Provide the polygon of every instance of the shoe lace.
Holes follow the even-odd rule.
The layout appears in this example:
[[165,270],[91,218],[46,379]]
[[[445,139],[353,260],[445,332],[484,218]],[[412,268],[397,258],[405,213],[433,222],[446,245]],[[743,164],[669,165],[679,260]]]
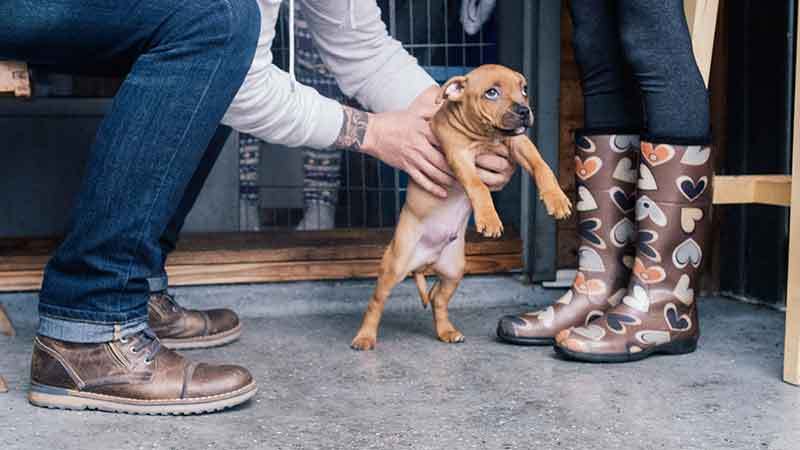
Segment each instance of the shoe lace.
[[173,312],[177,312],[181,311],[182,307],[178,304],[173,295],[165,292],[161,294],[159,294],[159,297],[165,301],[170,307]]
[[161,349],[161,345],[155,333],[149,328],[147,328],[137,333],[121,338],[119,342],[126,343],[133,339],[135,340],[135,344],[130,347],[130,351],[135,354],[139,354],[141,352],[144,356],[144,361],[146,365],[153,361],[155,357]]

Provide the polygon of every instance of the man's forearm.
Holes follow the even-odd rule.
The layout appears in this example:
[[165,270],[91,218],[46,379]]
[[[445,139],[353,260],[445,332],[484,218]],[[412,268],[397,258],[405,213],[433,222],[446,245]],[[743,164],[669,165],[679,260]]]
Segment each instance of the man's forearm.
[[369,113],[347,106],[343,106],[343,120],[340,132],[336,140],[332,146],[339,149],[354,151],[361,151],[364,144],[370,117]]

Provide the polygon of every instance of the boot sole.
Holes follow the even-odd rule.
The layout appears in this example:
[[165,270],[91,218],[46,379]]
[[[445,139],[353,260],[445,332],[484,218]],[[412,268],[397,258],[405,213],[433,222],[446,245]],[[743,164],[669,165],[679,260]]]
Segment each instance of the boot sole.
[[230,393],[193,399],[159,400],[139,400],[71,390],[33,383],[28,394],[28,400],[34,406],[57,409],[74,410],[95,410],[116,413],[121,413],[143,415],[190,415],[210,413],[230,408],[241,404],[251,399],[257,393],[257,387],[254,381],[246,386]]
[[554,338],[550,337],[533,337],[529,338],[521,337],[504,336],[506,335],[497,334],[497,338],[501,341],[512,344],[516,345],[525,346],[553,346],[555,342]]
[[685,340],[676,341],[655,346],[649,349],[636,353],[612,354],[600,354],[576,352],[556,345],[554,347],[556,353],[570,360],[593,363],[619,363],[639,361],[655,354],[676,355],[686,354],[694,352],[697,347],[697,340]]
[[200,349],[216,347],[225,345],[237,340],[241,334],[241,323],[234,328],[227,331],[211,335],[191,338],[159,338],[160,343],[169,349],[178,350]]

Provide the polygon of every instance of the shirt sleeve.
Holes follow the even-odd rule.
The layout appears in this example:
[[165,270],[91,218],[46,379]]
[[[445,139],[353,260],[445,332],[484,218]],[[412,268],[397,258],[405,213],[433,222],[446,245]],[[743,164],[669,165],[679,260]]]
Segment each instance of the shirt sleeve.
[[354,98],[363,106],[375,112],[405,109],[423,91],[436,83],[419,65],[416,59],[405,50],[400,42],[390,37],[385,24],[382,20],[380,9],[375,0],[300,0],[304,15],[318,51],[326,65],[336,79],[342,92],[349,97]]
[[334,143],[341,129],[343,118],[342,106],[337,102],[321,95],[315,90],[297,82],[293,83],[288,74],[272,64],[273,56],[271,50],[280,6],[269,0],[259,0],[262,18],[261,33],[253,61],[244,81],[222,120],[223,124],[230,126],[238,131],[250,134],[267,142],[293,147],[304,146],[320,149],[328,147]]

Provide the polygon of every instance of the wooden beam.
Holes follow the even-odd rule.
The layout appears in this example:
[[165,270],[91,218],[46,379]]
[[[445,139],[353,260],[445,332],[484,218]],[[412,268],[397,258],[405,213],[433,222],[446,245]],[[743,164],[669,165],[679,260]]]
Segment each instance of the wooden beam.
[[[197,264],[222,264],[238,262],[321,261],[356,259],[379,259],[392,237],[393,229],[368,229],[364,230],[339,230],[308,232],[285,231],[213,233],[190,233],[183,237],[174,253],[170,255],[168,265]],[[0,240],[0,278],[5,271],[41,270],[59,243],[57,238],[10,238]],[[467,236],[466,255],[519,253],[522,244],[519,236],[511,232],[498,239],[484,239],[471,229]]]
[[791,206],[792,177],[788,175],[746,175],[742,176],[714,176],[714,195],[713,200],[714,204],[760,204],[780,206]]
[[[370,229],[366,230],[337,230],[322,232],[212,233],[187,235],[167,261],[167,270],[173,285],[244,283],[374,277],[384,250],[394,231],[390,229]],[[0,291],[36,291],[41,285],[44,265],[58,243],[58,239],[18,239],[0,239]],[[467,272],[473,274],[505,272],[522,268],[521,253],[522,243],[520,238],[511,231],[498,240],[487,240],[470,230],[467,237]]]
[[719,0],[684,0],[684,7],[687,19],[687,22],[692,39],[692,45],[696,61],[707,87],[708,85],[713,52],[714,42],[719,5]]
[[[789,234],[788,277],[786,295],[786,305],[787,309],[785,321],[784,358],[783,378],[786,382],[800,386],[800,70],[795,70],[793,125],[793,153],[791,203],[796,207],[791,208]],[[796,42],[795,61],[795,67],[800,69],[800,39],[795,38]],[[797,21],[800,22],[800,8],[797,12]]]
[[[372,278],[377,275],[380,259],[364,259],[358,260],[274,262],[258,262],[166,265],[170,284],[176,286],[220,284],[256,283],[359,278]],[[486,274],[507,272],[523,268],[521,252],[510,254],[488,255],[468,255],[466,274]],[[0,292],[21,291],[36,291],[40,289],[43,274],[43,270],[27,270],[25,271],[9,271],[0,273]]]
[[[295,262],[227,264],[207,265],[180,265],[167,267],[170,283],[177,286],[194,285],[252,283],[363,278],[376,278],[380,263],[379,259],[373,260],[348,260],[331,263],[317,262],[313,263]],[[522,268],[521,254],[504,255],[472,256],[467,258],[466,274],[485,274],[505,272]]]

